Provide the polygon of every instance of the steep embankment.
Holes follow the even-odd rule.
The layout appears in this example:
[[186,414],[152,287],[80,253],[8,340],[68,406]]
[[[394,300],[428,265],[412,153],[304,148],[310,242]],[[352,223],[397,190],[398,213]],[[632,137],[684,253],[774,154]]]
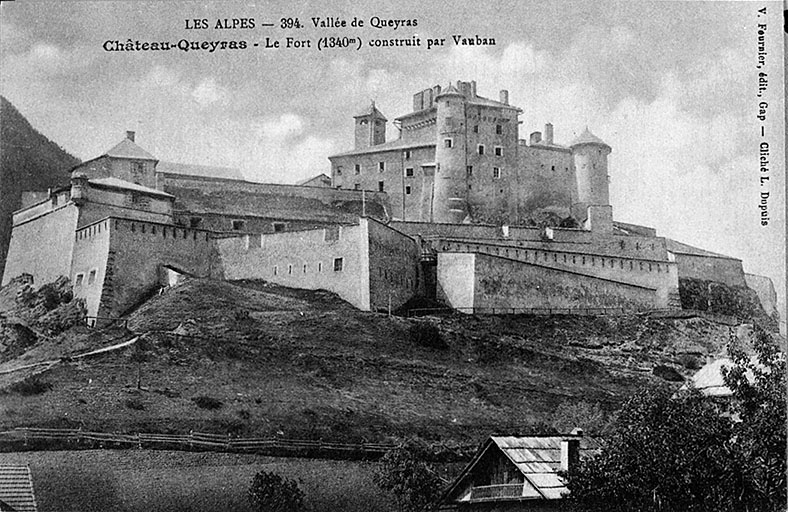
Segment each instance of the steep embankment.
[[[670,375],[665,366],[687,375],[704,354],[717,352],[728,340],[730,328],[702,318],[673,319],[632,316],[609,318],[573,317],[478,317],[458,314],[441,318],[407,319],[357,311],[331,293],[294,290],[253,282],[233,283],[193,280],[151,299],[129,317],[128,329],[144,335],[133,348],[85,360],[64,361],[38,376],[43,393],[25,395],[12,391],[0,396],[0,429],[26,425],[58,427],[77,426],[104,431],[208,431],[348,441],[383,440],[405,436],[475,442],[494,431],[526,431],[551,420],[560,404],[597,403],[609,411],[634,389],[664,381],[653,374]],[[108,345],[124,337],[122,330],[84,332],[75,328],[48,340],[46,357],[67,355],[78,341],[81,350]],[[0,364],[0,370],[35,359],[30,354]],[[135,388],[140,375],[143,390]]]
[[0,275],[3,271],[11,230],[11,213],[21,206],[22,191],[45,191],[50,188],[68,184],[69,180],[68,170],[79,163],[79,160],[66,152],[56,144],[34,129],[19,111],[5,97],[0,97],[0,174]]

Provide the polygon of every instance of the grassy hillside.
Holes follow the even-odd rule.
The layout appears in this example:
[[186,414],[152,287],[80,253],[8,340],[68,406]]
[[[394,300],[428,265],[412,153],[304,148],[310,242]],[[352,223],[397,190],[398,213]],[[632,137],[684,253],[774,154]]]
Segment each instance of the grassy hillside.
[[68,170],[79,163],[78,159],[69,154],[49,139],[34,129],[19,111],[4,97],[0,97],[0,174],[0,275],[4,267],[11,230],[11,213],[21,206],[21,197],[23,191],[41,191],[68,184],[69,180]]
[[[287,437],[346,441],[380,441],[417,436],[426,440],[453,440],[473,444],[493,432],[524,432],[551,421],[557,408],[573,404],[600,404],[602,410],[612,410],[634,389],[664,381],[654,373],[666,376],[665,367],[688,376],[704,354],[717,352],[728,340],[729,328],[701,318],[659,318],[632,316],[610,318],[513,316],[481,317],[458,314],[440,318],[409,319],[357,311],[333,294],[288,289],[256,282],[225,282],[193,280],[152,298],[129,317],[129,330],[144,335],[137,349],[127,349],[95,358],[58,363],[37,377],[52,389],[30,396],[8,389],[0,398],[0,429],[23,426],[76,427],[109,431],[186,432],[195,430],[244,435],[283,435]],[[0,361],[0,371],[122,341],[133,335],[118,328],[101,331],[73,328],[58,335],[42,336],[23,355]],[[25,376],[25,371],[0,375],[0,387]],[[140,371],[143,390],[135,388]]]

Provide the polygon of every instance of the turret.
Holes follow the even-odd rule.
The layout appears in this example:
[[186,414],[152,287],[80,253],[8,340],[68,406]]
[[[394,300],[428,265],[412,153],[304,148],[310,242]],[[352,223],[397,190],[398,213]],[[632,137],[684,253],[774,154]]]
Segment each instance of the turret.
[[574,160],[578,187],[578,201],[587,205],[609,205],[609,182],[607,158],[611,151],[611,147],[593,134],[586,128],[584,132],[570,144]]
[[467,214],[465,163],[466,149],[465,126],[465,105],[466,97],[457,89],[451,85],[434,98],[437,109],[436,114],[437,136],[435,157],[437,164],[434,185],[434,194],[432,206],[432,221],[442,223],[460,223],[466,218]]
[[78,169],[71,177],[71,199],[76,205],[81,206],[87,200],[88,177],[85,173]]
[[355,149],[362,149],[385,143],[386,139],[386,125],[387,119],[376,107],[373,100],[370,106],[363,112],[354,116],[355,124]]

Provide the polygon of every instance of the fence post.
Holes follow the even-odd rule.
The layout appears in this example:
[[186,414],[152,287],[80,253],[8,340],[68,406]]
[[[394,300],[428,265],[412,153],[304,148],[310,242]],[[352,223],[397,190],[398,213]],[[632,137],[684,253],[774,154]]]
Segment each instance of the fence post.
[[141,433],[137,433],[138,449],[142,450],[141,437]]
[[27,446],[28,444],[28,432],[26,428],[24,431],[24,446]]

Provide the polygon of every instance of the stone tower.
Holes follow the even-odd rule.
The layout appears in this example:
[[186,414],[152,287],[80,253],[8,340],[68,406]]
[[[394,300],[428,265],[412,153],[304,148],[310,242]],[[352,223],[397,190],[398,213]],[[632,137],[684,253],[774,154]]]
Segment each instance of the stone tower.
[[439,223],[461,223],[467,215],[467,188],[465,170],[467,143],[465,131],[465,107],[466,97],[453,86],[450,85],[434,98],[437,109],[436,114],[437,135],[435,158],[437,165],[435,174],[431,221]]
[[570,144],[575,165],[578,193],[578,201],[586,206],[595,205],[609,205],[609,179],[607,158],[611,151],[611,147],[593,134],[586,128],[582,134]]
[[355,149],[362,149],[385,143],[386,139],[386,125],[387,119],[376,107],[373,100],[369,107],[363,112],[355,116]]

